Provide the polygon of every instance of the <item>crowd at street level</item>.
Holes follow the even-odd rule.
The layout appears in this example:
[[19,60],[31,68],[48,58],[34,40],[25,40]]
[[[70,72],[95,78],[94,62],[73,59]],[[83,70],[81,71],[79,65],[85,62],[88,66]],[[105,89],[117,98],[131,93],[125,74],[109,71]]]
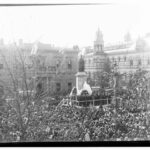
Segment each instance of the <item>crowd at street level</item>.
[[[148,105],[149,95],[147,87],[145,78],[136,78],[134,75],[130,83],[131,83],[126,90],[118,89],[116,87],[116,99],[116,103],[112,103],[107,106],[102,106],[101,104],[99,108],[91,107],[79,107],[72,105],[65,106],[63,105],[56,107],[58,102],[54,100],[46,98],[39,100],[37,104],[31,103],[29,107],[31,107],[30,118],[27,128],[24,132],[24,142],[28,141],[32,142],[33,141],[39,142],[37,141],[115,141],[146,140],[150,140],[150,113],[148,110]],[[1,109],[0,116],[0,140],[6,142],[17,142],[21,141],[21,134],[20,125],[18,121],[17,115],[18,115],[15,111],[14,107],[8,106]],[[28,119],[28,116],[25,112],[22,116],[23,120],[24,125]],[[105,99],[105,95],[100,95]]]
[[[84,107],[80,108],[75,106],[61,106],[56,109],[56,105],[52,105],[48,99],[41,101],[38,109],[32,106],[32,119],[27,129],[26,134],[26,141],[110,141],[114,141],[121,140],[119,141],[142,140],[150,140],[150,114],[145,108],[145,104],[140,100],[136,99],[136,101],[130,96],[126,97],[122,97],[122,103],[118,103],[118,106],[116,107],[112,104],[106,106],[102,106],[102,104],[99,108],[91,107],[87,107],[89,108]],[[1,120],[1,131],[0,131],[3,135],[6,134],[3,138],[8,141],[19,141],[19,130],[15,122],[15,116],[13,110],[9,110],[11,111],[6,118]]]
[[[55,140],[63,140],[68,141],[72,140],[79,141],[110,141],[110,140],[114,141],[121,140],[119,141],[142,140],[150,140],[150,113],[148,110],[148,104],[149,96],[147,84],[144,84],[148,81],[143,77],[139,77],[138,78],[136,74],[131,77],[130,84],[126,90],[116,88],[116,96],[120,98],[116,100],[115,106],[113,103],[106,107],[101,106],[98,110],[93,107],[91,108],[82,108],[80,109],[73,106],[72,107],[68,106],[63,106],[57,110],[57,114],[55,117],[56,124],[62,123],[63,121],[68,122],[69,127],[65,128],[61,128],[61,130],[57,129],[51,137]],[[61,137],[60,135],[66,135]],[[58,114],[58,118],[56,117]]]
[[133,140],[149,140],[150,134],[150,128],[149,126],[150,122],[149,118],[150,116],[149,112],[144,111],[138,112],[129,112],[126,108],[120,107],[117,109],[117,113],[116,113],[113,105],[109,105],[108,107],[100,107],[99,109],[91,108],[83,108],[81,109],[76,107],[64,106],[58,109],[50,120],[51,120],[49,126],[51,128],[49,133],[49,137],[51,141],[96,141],[115,140],[113,141],[120,140],[128,141]]

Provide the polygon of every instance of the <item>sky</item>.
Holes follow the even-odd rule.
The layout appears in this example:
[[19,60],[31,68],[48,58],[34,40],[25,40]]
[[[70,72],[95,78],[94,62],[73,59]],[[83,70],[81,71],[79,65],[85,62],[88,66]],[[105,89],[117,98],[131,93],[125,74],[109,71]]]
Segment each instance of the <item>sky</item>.
[[149,18],[150,10],[148,4],[138,3],[117,4],[100,5],[72,6],[50,6],[10,7],[0,7],[0,38],[3,38],[5,43],[16,41],[15,42],[22,38],[24,42],[31,42],[40,41],[44,43],[48,43],[56,46],[65,47],[72,47],[73,45],[77,45],[80,47],[93,46],[93,42],[95,38],[96,31],[99,27],[102,32],[104,37],[104,41],[106,44],[111,43],[119,42],[124,40],[124,35],[128,32],[130,32],[133,39],[137,38],[138,36],[142,36],[149,32],[150,32],[150,23]]

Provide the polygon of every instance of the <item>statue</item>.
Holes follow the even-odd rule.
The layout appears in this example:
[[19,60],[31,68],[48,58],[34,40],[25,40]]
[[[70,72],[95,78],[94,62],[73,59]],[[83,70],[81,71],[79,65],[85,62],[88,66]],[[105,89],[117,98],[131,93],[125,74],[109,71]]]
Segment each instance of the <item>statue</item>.
[[84,59],[82,58],[82,54],[79,61],[79,72],[84,72]]

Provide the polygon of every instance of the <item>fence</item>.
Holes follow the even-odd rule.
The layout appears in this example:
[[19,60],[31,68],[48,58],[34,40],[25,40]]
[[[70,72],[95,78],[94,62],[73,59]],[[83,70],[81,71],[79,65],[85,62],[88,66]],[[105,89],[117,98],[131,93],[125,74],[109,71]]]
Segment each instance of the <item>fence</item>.
[[91,105],[92,106],[106,105],[107,105],[111,103],[112,99],[111,98],[108,98],[104,99],[99,99],[85,100],[79,100],[81,101],[75,100],[71,100],[72,104],[75,105],[80,106],[87,107]]

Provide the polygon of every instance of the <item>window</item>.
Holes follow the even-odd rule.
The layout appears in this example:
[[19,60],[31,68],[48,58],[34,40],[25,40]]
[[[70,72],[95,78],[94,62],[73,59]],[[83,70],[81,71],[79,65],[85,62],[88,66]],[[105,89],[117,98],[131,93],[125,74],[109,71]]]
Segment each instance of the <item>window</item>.
[[3,69],[3,64],[0,64],[0,69]]
[[89,78],[91,78],[91,72],[87,73],[89,74]]
[[133,66],[133,60],[130,60],[130,66]]
[[114,56],[112,59],[113,63],[115,60]]
[[90,65],[91,61],[89,58],[89,63]]
[[138,65],[141,65],[142,63],[140,58],[138,61]]
[[61,84],[60,83],[56,83],[56,92],[60,92],[61,90]]
[[126,63],[126,56],[124,56],[124,60]]
[[36,87],[37,93],[42,91],[43,87],[43,86],[42,82],[39,82]]
[[71,91],[72,87],[72,83],[70,81],[68,84],[68,91]]
[[147,64],[148,65],[150,65],[150,59],[148,57]]
[[95,59],[94,57],[93,62],[96,63],[97,61],[96,57]]
[[36,64],[39,65],[40,63],[40,59],[38,57],[36,60]]
[[56,65],[57,69],[60,65],[60,62],[61,61],[57,60]]
[[72,69],[72,64],[71,60],[69,60],[68,65],[68,69],[72,70],[70,69]]

